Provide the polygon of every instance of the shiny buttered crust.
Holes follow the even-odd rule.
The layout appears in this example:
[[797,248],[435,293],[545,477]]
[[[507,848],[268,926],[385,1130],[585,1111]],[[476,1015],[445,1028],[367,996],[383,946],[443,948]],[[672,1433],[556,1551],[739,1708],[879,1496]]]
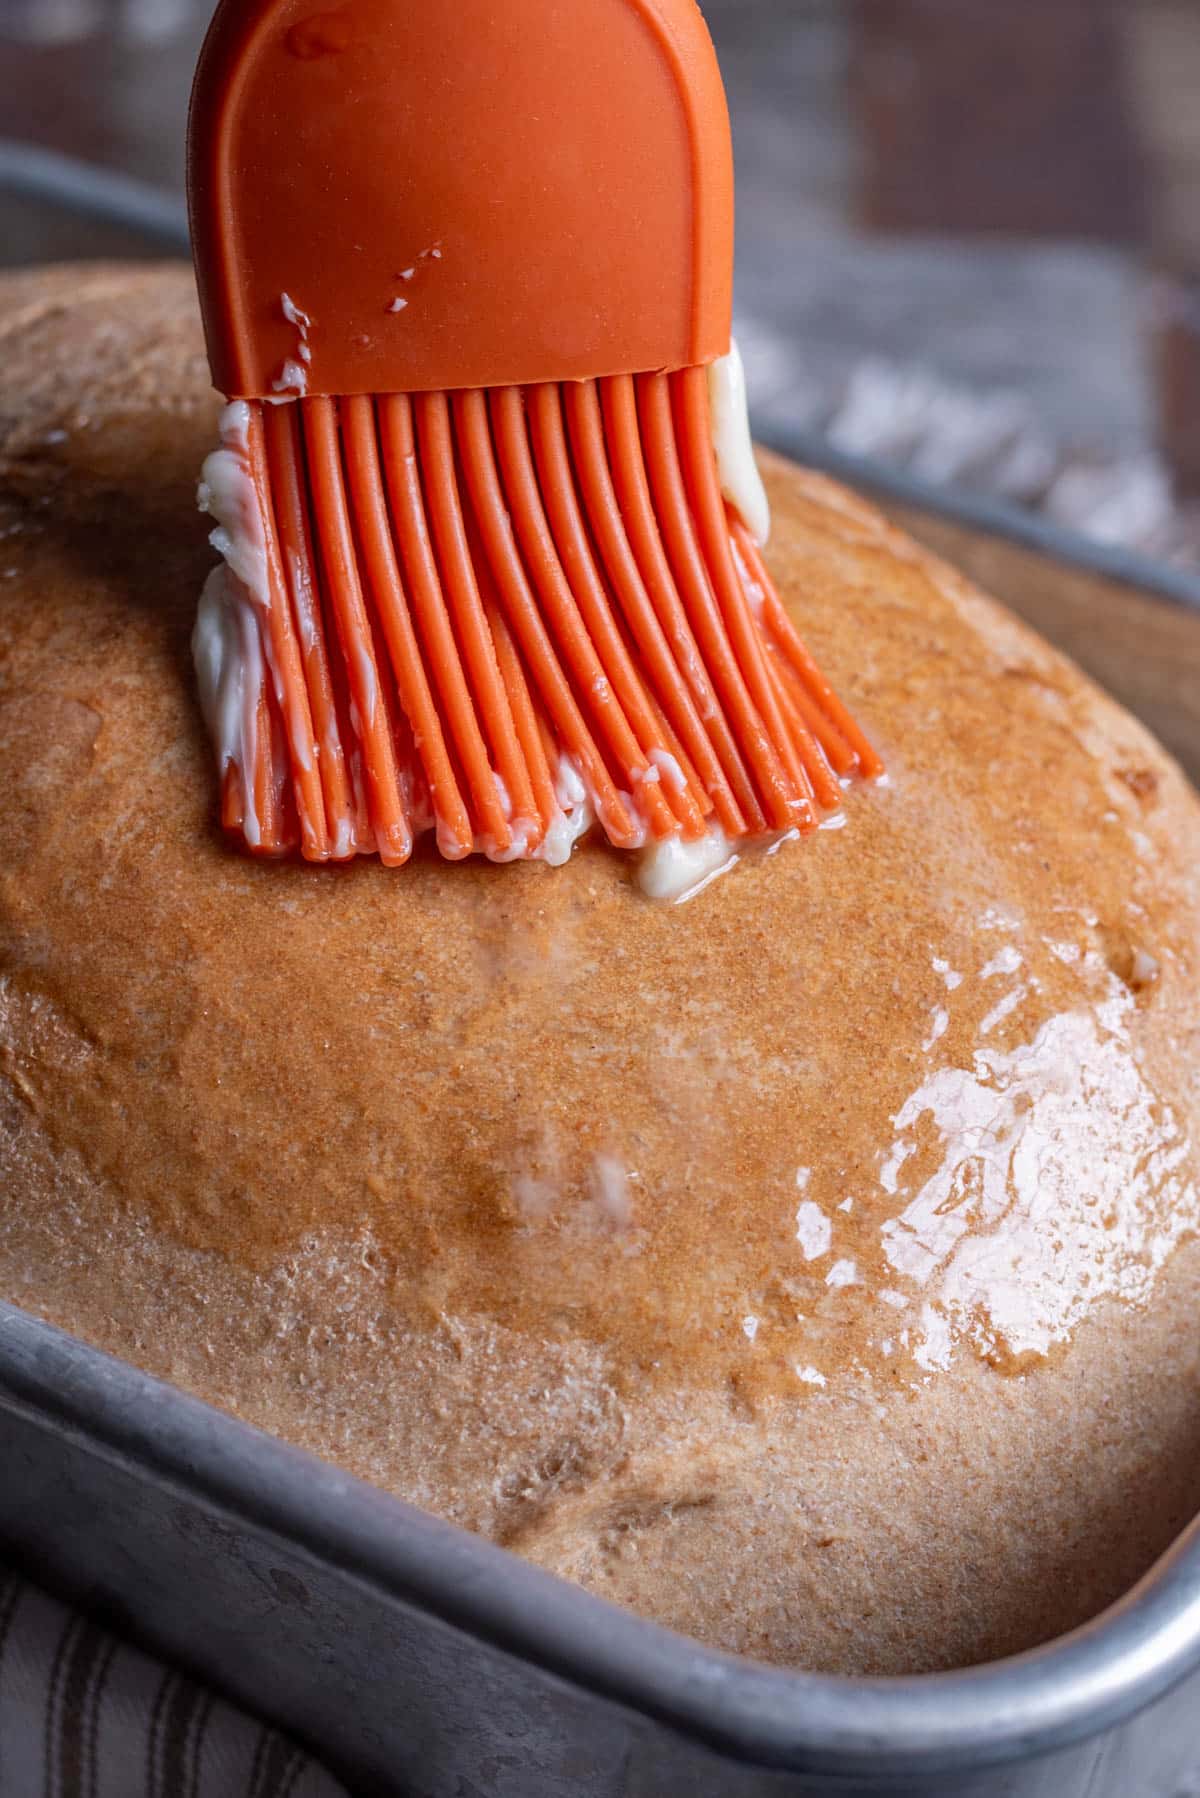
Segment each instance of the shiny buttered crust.
[[7,801],[0,885],[0,1295],[613,1599],[710,1642],[780,1662],[889,1673],[960,1664],[1029,1645],[1093,1614],[1144,1570],[1200,1505],[1200,1263],[1190,1243],[1200,1210],[1200,807],[1147,734],[1035,637],[834,484],[771,461],[772,567],[816,654],[889,758],[890,785],[848,793],[846,828],[749,856],[683,908],[650,904],[620,856],[586,845],[566,870],[416,862],[401,873],[252,864],[227,850],[214,826],[214,776],[194,697],[187,638],[210,555],[193,485],[216,428],[188,270],[110,269],[23,274],[0,284],[0,778]]

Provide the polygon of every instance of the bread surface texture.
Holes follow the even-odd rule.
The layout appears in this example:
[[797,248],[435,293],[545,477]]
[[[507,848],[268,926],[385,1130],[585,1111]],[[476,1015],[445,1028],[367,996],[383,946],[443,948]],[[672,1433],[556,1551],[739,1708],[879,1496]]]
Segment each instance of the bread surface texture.
[[0,279],[0,772],[9,807],[0,881],[0,1296],[617,1602],[713,1644],[775,1662],[853,1672],[909,1672],[977,1662],[1042,1641],[1096,1613],[1137,1579],[1200,1507],[1200,804],[1146,732],[1049,647],[835,484],[769,459],[773,572],[812,649],[889,759],[889,783],[847,793],[845,827],[749,856],[684,907],[655,905],[639,893],[629,859],[585,843],[568,867],[448,865],[423,852],[403,871],[255,863],[230,851],[214,825],[215,776],[195,697],[188,638],[211,554],[193,490],[217,423],[187,269],[47,270]]

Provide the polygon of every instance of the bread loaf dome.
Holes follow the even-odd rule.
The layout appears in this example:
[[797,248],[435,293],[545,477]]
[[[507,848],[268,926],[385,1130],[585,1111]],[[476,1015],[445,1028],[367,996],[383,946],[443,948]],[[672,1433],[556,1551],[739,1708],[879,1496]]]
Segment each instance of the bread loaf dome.
[[0,887],[0,1295],[569,1578],[708,1642],[779,1662],[850,1671],[912,1671],[975,1661],[1040,1641],[1096,1612],[1142,1571],[1200,1506],[1200,1163],[1200,805],[1148,734],[1039,640],[831,482],[772,461],[773,570],[829,674],[888,753],[890,785],[848,794],[846,828],[748,857],[685,907],[651,904],[620,856],[586,843],[567,868],[447,866],[431,854],[401,872],[248,863],[222,844],[186,646],[209,555],[192,490],[215,425],[189,272],[170,270],[45,271],[0,284],[0,772],[10,801]]

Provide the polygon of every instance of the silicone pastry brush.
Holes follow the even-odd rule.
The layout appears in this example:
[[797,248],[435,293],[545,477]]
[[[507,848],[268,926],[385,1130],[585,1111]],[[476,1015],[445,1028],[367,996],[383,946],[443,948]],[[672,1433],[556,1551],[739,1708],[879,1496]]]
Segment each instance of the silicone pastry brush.
[[320,12],[307,0],[223,0],[202,53],[191,110],[189,189],[198,276],[214,383],[231,400],[201,489],[226,564],[208,581],[196,630],[196,668],[221,771],[223,824],[253,852],[326,861],[373,853],[398,866],[428,829],[444,856],[563,861],[593,819],[618,849],[812,829],[841,799],[841,779],[880,774],[880,762],[799,641],[760,555],[769,517],[750,448],[740,367],[731,348],[733,181],[728,112],[713,47],[694,0],[361,0]]

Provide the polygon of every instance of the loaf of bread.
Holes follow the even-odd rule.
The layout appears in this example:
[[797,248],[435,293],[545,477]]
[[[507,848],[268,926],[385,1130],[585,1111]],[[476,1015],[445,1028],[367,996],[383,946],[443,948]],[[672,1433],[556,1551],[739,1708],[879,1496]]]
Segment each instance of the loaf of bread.
[[769,460],[773,569],[815,652],[889,758],[889,783],[848,793],[844,828],[751,854],[683,906],[648,901],[623,856],[586,842],[567,867],[450,865],[422,853],[403,871],[252,863],[223,843],[187,644],[210,553],[193,488],[216,425],[188,270],[99,268],[8,276],[0,297],[0,776],[7,799],[0,887],[0,1296],[617,1602],[718,1646],[809,1668],[896,1673],[967,1664],[1041,1641],[1095,1613],[1146,1569],[1200,1505],[1200,804],[1147,733],[1032,634],[830,481]]

